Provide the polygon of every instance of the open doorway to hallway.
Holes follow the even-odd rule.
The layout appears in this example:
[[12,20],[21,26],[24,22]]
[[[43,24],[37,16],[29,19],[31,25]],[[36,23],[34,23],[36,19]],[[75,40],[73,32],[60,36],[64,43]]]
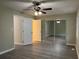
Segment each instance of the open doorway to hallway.
[[45,20],[47,21],[43,21],[42,26],[43,30],[42,28],[42,33],[43,37],[42,35],[42,40],[45,39],[50,38],[48,37],[53,37],[55,40],[56,37],[61,38],[67,39],[66,38],[66,20],[51,20],[53,21],[49,20]]
[[37,20],[32,20],[32,42],[34,43],[41,42],[41,20],[39,19]]
[[[42,28],[43,33],[41,34],[43,34],[42,41],[45,42],[49,42],[49,43],[53,42],[53,46],[54,44],[56,48],[61,49],[61,45],[66,45],[66,20],[47,20],[43,21],[42,27],[43,29]],[[59,45],[59,47],[57,46],[55,45]]]
[[52,21],[47,21],[47,23],[48,29],[47,27],[48,33],[48,37],[52,37],[50,36],[57,37],[65,37],[66,35],[65,36],[66,32],[66,21],[64,20],[56,20]]

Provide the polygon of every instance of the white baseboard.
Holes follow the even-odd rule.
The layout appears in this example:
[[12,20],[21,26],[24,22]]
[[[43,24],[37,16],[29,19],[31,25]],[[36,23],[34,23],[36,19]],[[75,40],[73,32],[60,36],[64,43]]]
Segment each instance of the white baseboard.
[[32,42],[28,42],[23,45],[28,45],[32,44]]
[[74,46],[76,45],[74,44],[66,43],[68,44],[65,45]]
[[1,55],[5,53],[9,52],[15,49],[16,48],[13,48],[0,52],[0,56]]
[[22,43],[13,43],[16,45],[25,45]]

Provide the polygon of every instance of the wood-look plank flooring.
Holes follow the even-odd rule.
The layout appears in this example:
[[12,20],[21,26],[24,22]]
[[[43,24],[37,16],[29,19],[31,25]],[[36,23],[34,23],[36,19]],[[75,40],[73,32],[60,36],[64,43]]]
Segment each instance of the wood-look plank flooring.
[[1,55],[0,54],[0,59],[77,59],[77,55],[75,50],[72,50],[72,48],[76,49],[74,47],[68,46],[65,45],[65,39],[64,38],[56,37],[55,41],[53,37],[50,37],[50,38],[43,40],[41,43],[37,42],[36,43],[32,45],[22,46],[16,46],[16,49],[15,50],[5,54]]

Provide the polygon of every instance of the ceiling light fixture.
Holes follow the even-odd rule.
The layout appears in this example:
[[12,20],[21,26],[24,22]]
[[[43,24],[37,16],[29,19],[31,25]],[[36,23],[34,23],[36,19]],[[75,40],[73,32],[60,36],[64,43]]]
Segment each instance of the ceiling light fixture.
[[37,11],[36,10],[34,14],[35,16],[42,15],[42,12],[38,11],[40,12]]
[[42,12],[38,12],[40,16],[41,14],[42,16]]
[[56,23],[59,23],[57,24],[61,23],[60,20],[57,20]]
[[36,16],[38,16],[38,12],[36,10],[34,14]]

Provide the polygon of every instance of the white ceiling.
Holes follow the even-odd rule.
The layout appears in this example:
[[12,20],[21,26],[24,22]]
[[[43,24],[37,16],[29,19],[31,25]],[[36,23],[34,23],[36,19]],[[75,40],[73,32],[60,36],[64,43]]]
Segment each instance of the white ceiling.
[[[47,14],[46,15],[61,14],[68,13],[72,13],[77,11],[79,4],[79,0],[57,0],[59,1],[55,0],[47,0],[47,2],[46,3],[42,3],[40,6],[41,8],[45,8],[50,7],[54,9],[51,11],[47,11]],[[32,2],[32,0],[15,0],[11,1],[13,0],[9,1],[11,0],[4,2],[3,4],[8,7],[15,10],[19,11],[23,11],[23,9],[27,8],[32,5],[33,5]],[[29,15],[33,15],[34,13],[33,9],[32,10],[28,10],[24,12]],[[37,1],[43,1],[41,0],[34,0]]]

